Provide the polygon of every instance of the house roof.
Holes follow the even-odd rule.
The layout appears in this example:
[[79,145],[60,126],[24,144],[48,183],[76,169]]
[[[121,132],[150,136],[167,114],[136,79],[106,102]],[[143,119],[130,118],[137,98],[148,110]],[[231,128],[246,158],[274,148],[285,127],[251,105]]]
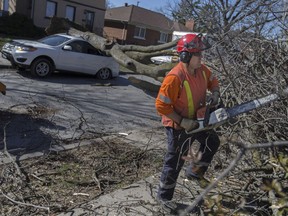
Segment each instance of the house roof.
[[128,5],[130,6],[125,6],[107,9],[105,15],[105,20],[123,21],[128,23],[130,24],[139,25],[143,25],[147,27],[153,28],[164,31],[173,31],[173,25],[174,25],[173,21],[168,18],[164,15],[160,13],[156,12],[143,8],[133,5]]

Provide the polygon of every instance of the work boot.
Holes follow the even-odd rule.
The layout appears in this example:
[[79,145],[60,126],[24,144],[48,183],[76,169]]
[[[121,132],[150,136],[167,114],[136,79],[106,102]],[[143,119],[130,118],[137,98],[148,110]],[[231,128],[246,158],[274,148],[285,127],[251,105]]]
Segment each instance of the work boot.
[[177,215],[177,205],[174,201],[168,200],[162,200],[161,198],[157,198],[157,200],[160,205],[165,212],[173,215]]
[[197,182],[202,189],[203,187],[203,189],[207,187],[210,183],[210,181],[205,178],[204,177],[202,173],[200,172],[202,174],[196,174],[195,171],[194,173],[190,167],[188,167],[185,172],[185,175],[188,180],[192,180]]

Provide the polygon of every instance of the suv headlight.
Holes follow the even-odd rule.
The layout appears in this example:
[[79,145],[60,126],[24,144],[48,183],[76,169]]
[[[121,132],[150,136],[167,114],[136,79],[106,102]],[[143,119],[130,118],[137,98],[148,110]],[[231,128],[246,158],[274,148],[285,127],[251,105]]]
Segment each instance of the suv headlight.
[[36,50],[37,50],[37,48],[30,46],[17,46],[14,48],[18,51],[23,51],[32,52]]

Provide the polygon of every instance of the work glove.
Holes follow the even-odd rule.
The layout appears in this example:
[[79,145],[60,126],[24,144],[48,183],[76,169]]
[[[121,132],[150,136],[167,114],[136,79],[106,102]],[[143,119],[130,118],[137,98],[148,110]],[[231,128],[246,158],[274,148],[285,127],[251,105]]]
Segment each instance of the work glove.
[[186,118],[183,118],[180,123],[180,126],[186,130],[188,132],[189,132],[198,128],[199,127],[199,123],[195,120],[190,119]]
[[220,97],[220,95],[219,91],[214,91],[210,97],[209,99],[210,103],[211,106],[215,106],[218,105]]

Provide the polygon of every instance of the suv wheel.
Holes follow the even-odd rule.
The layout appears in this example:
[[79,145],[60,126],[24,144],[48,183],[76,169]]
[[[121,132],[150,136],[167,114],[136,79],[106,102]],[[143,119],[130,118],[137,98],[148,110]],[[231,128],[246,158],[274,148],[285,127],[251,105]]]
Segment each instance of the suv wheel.
[[43,78],[48,76],[54,71],[52,63],[47,59],[43,58],[35,59],[31,66],[31,73],[33,76],[37,76]]
[[103,68],[99,70],[97,74],[97,78],[102,80],[106,80],[111,78],[112,75],[110,69],[106,68]]

